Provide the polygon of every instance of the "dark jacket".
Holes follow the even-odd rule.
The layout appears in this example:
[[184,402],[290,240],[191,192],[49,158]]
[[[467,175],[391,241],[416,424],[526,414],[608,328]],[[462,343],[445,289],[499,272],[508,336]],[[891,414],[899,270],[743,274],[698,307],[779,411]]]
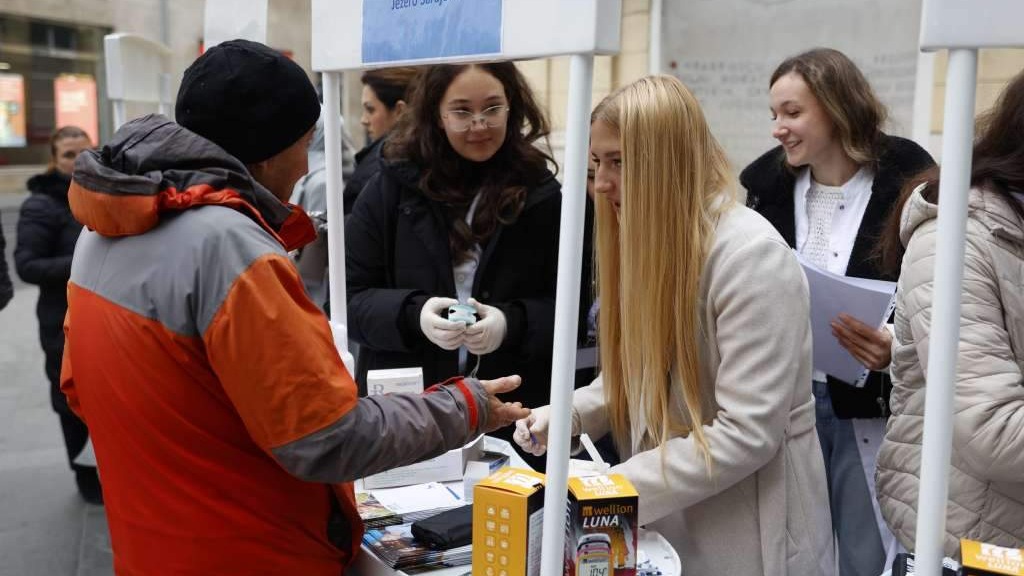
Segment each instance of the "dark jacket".
[[589,384],[597,377],[597,351],[596,334],[590,334],[589,316],[596,294],[596,283],[594,277],[594,221],[595,217],[594,202],[587,196],[585,202],[583,243],[581,267],[581,275],[577,332],[577,368],[575,378],[576,387],[584,386]]
[[343,208],[345,216],[350,214],[360,193],[372,177],[381,169],[381,153],[385,139],[381,137],[366,146],[355,155],[356,166],[350,177],[346,180],[343,192]]
[[13,297],[13,285],[9,273],[6,260],[6,243],[3,232],[2,225],[0,223],[0,311],[6,306]]
[[[896,281],[897,275],[881,269],[881,264],[875,253],[877,242],[881,235],[887,217],[897,202],[904,182],[934,164],[930,155],[914,142],[898,137],[884,136],[882,152],[875,171],[871,196],[860,225],[845,276]],[[747,204],[771,222],[791,247],[795,247],[795,217],[794,194],[796,174],[786,166],[783,148],[779,146],[767,152],[744,169],[739,179],[748,192]],[[834,412],[840,419],[884,417],[889,414],[888,402],[892,386],[888,373],[872,371],[863,388],[856,388],[830,377],[828,381]]]
[[151,115],[126,123],[103,148],[79,155],[70,194],[75,216],[90,228],[79,238],[68,292],[70,301],[62,387],[72,408],[89,423],[101,462],[108,507],[118,511],[109,522],[121,574],[262,574],[341,575],[357,552],[363,533],[350,480],[442,453],[477,437],[488,420],[487,397],[478,382],[463,378],[424,394],[358,399],[354,382],[338,357],[327,320],[308,298],[288,254],[316,237],[311,221],[299,207],[285,204],[252,178],[243,164],[213,143],[161,116]]
[[[346,224],[346,262],[350,336],[362,346],[357,363],[357,380],[364,389],[367,369],[422,366],[425,382],[441,381],[458,373],[458,351],[445,351],[427,340],[419,328],[419,315],[425,301],[432,296],[456,297],[447,228],[441,209],[418,190],[418,171],[409,164],[382,164],[382,170],[367,185]],[[507,320],[507,336],[499,348],[481,358],[478,376],[484,379],[520,373],[524,381],[520,388],[504,397],[511,401],[522,401],[525,407],[549,404],[560,207],[560,184],[550,175],[542,184],[528,192],[524,207],[515,224],[499,227],[484,247],[471,294],[481,302],[501,309]],[[466,370],[472,370],[477,358],[470,353]]]
[[44,350],[51,353],[60,351],[63,347],[64,339],[62,327],[67,307],[66,285],[70,277],[72,258],[76,242],[83,228],[72,215],[68,200],[68,189],[71,182],[70,177],[52,170],[28,179],[27,186],[32,194],[21,206],[14,257],[17,273],[24,282],[40,286],[40,293],[37,308],[41,344]]

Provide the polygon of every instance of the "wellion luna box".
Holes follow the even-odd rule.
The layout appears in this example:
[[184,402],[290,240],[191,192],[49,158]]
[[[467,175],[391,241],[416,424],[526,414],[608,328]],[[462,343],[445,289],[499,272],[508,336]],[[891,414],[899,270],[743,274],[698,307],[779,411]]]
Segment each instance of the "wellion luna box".
[[534,576],[540,573],[541,538],[542,532],[545,476],[532,470],[506,467],[478,482],[473,491],[472,562],[472,575],[477,576]]
[[1024,576],[1024,550],[1015,548],[1007,548],[985,543],[961,539],[961,556],[962,564],[960,573],[964,576]]
[[626,478],[617,474],[569,478],[568,487],[565,551],[565,576],[635,576],[637,559],[638,495],[635,489]]

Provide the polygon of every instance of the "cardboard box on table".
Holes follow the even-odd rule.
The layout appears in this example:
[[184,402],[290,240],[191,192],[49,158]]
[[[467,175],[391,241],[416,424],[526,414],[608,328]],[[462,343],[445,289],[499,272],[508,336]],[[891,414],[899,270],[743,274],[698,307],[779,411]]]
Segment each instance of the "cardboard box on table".
[[[409,465],[396,468],[366,477],[363,481],[365,489],[376,489],[425,483],[456,481],[462,479],[467,462],[480,459],[483,452],[483,435],[461,448],[451,450],[439,456]],[[367,390],[369,396],[394,393],[422,393],[424,389],[422,367],[378,370],[370,370],[367,375]]]
[[544,475],[527,469],[508,467],[476,483],[473,494],[473,574],[481,576],[532,576],[539,574],[544,493]]
[[1015,548],[1008,548],[969,540],[961,539],[961,555],[962,561],[961,576],[1024,576],[1024,550]]
[[634,487],[624,476],[617,474],[580,477],[570,477],[568,481],[569,492],[566,512],[565,569],[566,576],[635,576],[637,563],[638,507],[638,495]]

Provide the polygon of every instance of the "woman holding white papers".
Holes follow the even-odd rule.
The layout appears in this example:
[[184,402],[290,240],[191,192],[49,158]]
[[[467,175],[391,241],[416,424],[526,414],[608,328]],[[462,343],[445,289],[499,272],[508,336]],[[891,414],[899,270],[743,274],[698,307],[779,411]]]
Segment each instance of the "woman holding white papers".
[[[1024,546],[1024,289],[1024,120],[1024,73],[1013,80],[991,113],[981,120],[974,149],[967,220],[959,350],[956,367],[952,454],[944,552],[949,556],[958,556],[960,537],[1015,548]],[[893,413],[878,458],[877,493],[887,523],[909,550],[914,546],[929,337],[931,325],[938,204],[938,174],[932,170],[923,186],[908,186],[909,195],[890,221],[885,238],[885,259],[896,266],[902,256],[893,352]]]
[[[834,564],[823,466],[814,427],[814,403],[806,387],[812,370],[807,291],[800,265],[779,234],[761,217],[737,201],[738,188],[722,148],[710,132],[695,96],[673,76],[652,76],[627,85],[603,100],[592,114],[591,156],[596,165],[596,234],[598,287],[602,305],[598,331],[602,373],[592,384],[573,393],[573,435],[586,433],[595,439],[611,432],[623,462],[610,470],[625,475],[639,492],[639,522],[662,533],[685,560],[687,574],[833,575]],[[539,454],[545,451],[550,410],[546,406],[518,423],[514,438],[524,449]]]
[[[781,143],[748,166],[739,177],[748,191],[748,205],[766,217],[805,260],[831,273],[862,278],[896,280],[878,267],[876,244],[885,218],[896,202],[905,179],[934,164],[930,156],[915,143],[881,132],[887,112],[858,68],[842,53],[829,49],[815,49],[785,60],[772,74],[770,82],[770,108],[773,121],[772,136]],[[872,493],[875,455],[884,432],[891,383],[886,373],[890,360],[890,332],[842,314],[831,322],[833,336],[864,366],[873,370],[861,389],[815,369],[813,381],[819,435],[828,476],[833,524],[838,543],[841,576],[878,575],[890,564],[897,548],[879,513]]]

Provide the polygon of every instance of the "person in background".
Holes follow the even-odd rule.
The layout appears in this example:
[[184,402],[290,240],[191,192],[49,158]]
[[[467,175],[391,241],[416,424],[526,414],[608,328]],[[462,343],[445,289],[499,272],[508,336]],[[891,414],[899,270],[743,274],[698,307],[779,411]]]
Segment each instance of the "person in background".
[[[771,222],[786,241],[807,261],[834,274],[873,279],[895,280],[895,275],[883,270],[874,254],[886,215],[893,209],[905,179],[934,164],[930,156],[916,143],[881,132],[887,113],[860,70],[843,53],[821,47],[784,60],[775,70],[770,79],[770,109],[774,123],[772,135],[781,143],[746,167],[739,178],[748,191],[747,204]],[[890,330],[868,325],[842,314],[832,322],[833,333],[845,349],[872,372],[861,389],[815,369],[812,388],[816,399],[817,427],[828,478],[833,527],[837,541],[841,576],[876,576],[891,564],[899,547],[885,525],[872,492],[875,458],[884,431],[891,383],[887,372],[890,361]]]
[[66,399],[60,391],[60,373],[64,342],[62,327],[68,304],[66,292],[71,271],[72,257],[82,226],[75,218],[69,205],[68,192],[76,159],[81,152],[93,146],[83,129],[73,126],[65,126],[55,130],[50,139],[51,157],[46,172],[32,177],[26,182],[31,195],[21,205],[14,256],[16,272],[24,282],[39,285],[39,297],[36,309],[39,327],[39,337],[45,357],[45,371],[50,384],[51,406],[59,417],[68,458],[80,495],[87,503],[102,504],[102,494],[96,467],[75,463],[89,439],[87,426],[69,409]]
[[[326,164],[324,118],[326,110],[321,106],[321,114],[316,123],[308,151],[309,172],[296,183],[290,199],[291,203],[299,206],[309,214],[317,228],[317,239],[299,250],[294,252],[293,256],[310,298],[321,308],[325,308],[328,298],[328,258],[327,233]],[[354,169],[353,145],[344,123],[344,119],[339,116],[339,123],[341,127],[342,157],[342,174],[343,180],[349,177]]]
[[0,224],[0,311],[10,302],[13,297],[13,285],[10,276],[6,260],[6,242],[3,231],[2,224]]
[[[548,134],[548,124],[526,81],[512,62],[471,65],[437,65],[425,70],[412,90],[407,108],[384,145],[381,171],[368,182],[346,223],[346,252],[349,334],[360,346],[356,379],[365,388],[367,370],[421,366],[426,382],[456,374],[490,375],[516,373],[523,377],[523,386],[508,398],[535,406],[549,399],[560,208],[560,186],[548,167],[552,157],[534,144]],[[449,306],[460,303],[474,307],[477,321],[471,325],[446,319]],[[542,469],[544,461],[530,457],[530,465]],[[510,439],[510,430],[497,434]]]
[[[326,214],[326,162],[324,120],[325,108],[321,107],[321,115],[316,122],[307,153],[308,157],[309,172],[298,180],[289,202],[300,206],[311,214]],[[353,141],[346,128],[344,119],[339,114],[339,124],[341,128],[342,158],[341,170],[343,180],[348,180],[355,168],[355,155]]]
[[321,106],[305,72],[289,58],[255,41],[231,40],[210,48],[185,71],[175,106],[176,123],[155,114],[127,122],[100,151],[87,151],[78,158],[70,193],[74,215],[88,227],[77,243],[71,274],[62,385],[70,406],[89,423],[102,474],[116,574],[206,575],[299,574],[306,576],[339,576],[358,552],[363,532],[351,481],[392,467],[435,456],[529,413],[520,406],[501,402],[494,395],[519,385],[516,376],[486,382],[458,377],[422,393],[358,398],[355,384],[339,357],[326,318],[308,297],[287,252],[314,238],[313,226],[303,210],[285,202],[307,167],[307,148]]
[[345,182],[344,195],[344,214],[350,214],[357,198],[370,178],[380,170],[381,158],[381,151],[385,138],[395,125],[406,108],[407,95],[420,70],[416,67],[396,67],[365,71],[361,77],[363,86],[361,99],[363,112],[360,121],[368,136],[369,144],[356,154],[356,164],[355,173]]
[[[964,538],[1012,548],[1024,548],[1024,309],[1024,105],[1024,72],[1010,82],[992,109],[980,118],[974,145],[967,218],[958,353],[954,384],[953,444],[943,553],[959,558],[959,539]],[[906,187],[906,194],[890,218],[883,241],[883,263],[901,270],[897,295],[892,371],[892,413],[878,457],[877,492],[884,519],[903,545],[912,552],[915,542],[930,329],[934,315],[934,264],[937,257],[939,170],[932,170]]]
[[[711,133],[695,96],[673,76],[650,76],[623,87],[603,100],[591,115],[591,156],[596,165],[596,241],[601,313],[598,325],[602,372],[591,385],[574,391],[570,428],[574,437],[586,433],[595,439],[610,431],[623,460],[610,471],[623,474],[639,493],[639,523],[661,532],[685,560],[687,574],[822,576],[835,573],[823,463],[814,429],[814,402],[810,393],[811,343],[807,286],[796,258],[771,224],[738,202],[737,186],[724,152]],[[545,451],[551,410],[544,406],[516,424],[515,442],[538,455]]]

